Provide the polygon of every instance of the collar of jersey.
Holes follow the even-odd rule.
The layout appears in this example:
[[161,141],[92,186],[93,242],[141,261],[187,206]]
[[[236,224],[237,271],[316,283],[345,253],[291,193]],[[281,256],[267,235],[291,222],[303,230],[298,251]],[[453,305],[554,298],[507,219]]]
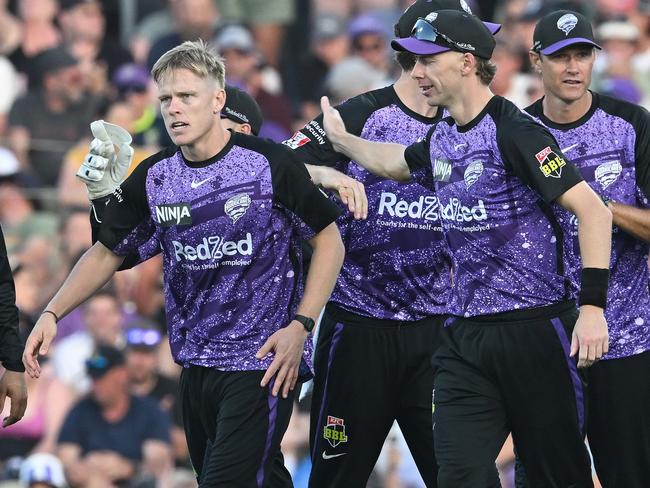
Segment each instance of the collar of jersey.
[[218,161],[230,151],[234,143],[236,137],[235,133],[231,131],[231,136],[229,140],[223,148],[215,155],[205,160],[201,161],[190,161],[185,158],[182,152],[179,147],[179,152],[181,157],[184,162],[188,167],[197,169],[206,167]]

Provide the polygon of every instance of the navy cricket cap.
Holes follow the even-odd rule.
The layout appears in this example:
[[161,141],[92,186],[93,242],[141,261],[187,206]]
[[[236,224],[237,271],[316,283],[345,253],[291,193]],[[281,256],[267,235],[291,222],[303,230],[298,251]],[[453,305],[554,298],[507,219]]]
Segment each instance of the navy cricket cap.
[[260,107],[250,94],[236,87],[227,85],[225,88],[226,94],[226,101],[221,113],[221,117],[230,119],[238,123],[246,123],[251,126],[251,130],[254,135],[258,135],[263,121],[262,113]]
[[[473,13],[470,7],[465,0],[418,0],[407,8],[401,16],[395,26],[395,36],[398,38],[405,38],[410,36],[416,23],[419,18],[424,18],[432,12],[442,10],[453,10],[464,11],[470,14]],[[496,34],[500,29],[501,25],[496,23],[484,22],[492,34]]]
[[98,379],[102,377],[114,367],[123,365],[125,361],[124,357],[121,351],[113,347],[105,345],[98,345],[90,358],[87,359],[85,363],[87,374],[93,379]]
[[532,50],[545,55],[550,55],[568,46],[576,44],[588,44],[598,49],[602,49],[595,41],[592,26],[588,19],[583,15],[577,12],[566,10],[560,10],[551,13],[540,19],[535,28],[533,38],[533,45]]
[[432,55],[452,50],[465,53],[471,53],[481,58],[490,59],[495,45],[495,39],[486,25],[477,17],[464,11],[452,10],[440,10],[429,14],[425,17],[417,20],[410,37],[392,40],[391,46],[397,51],[406,51],[416,55]]

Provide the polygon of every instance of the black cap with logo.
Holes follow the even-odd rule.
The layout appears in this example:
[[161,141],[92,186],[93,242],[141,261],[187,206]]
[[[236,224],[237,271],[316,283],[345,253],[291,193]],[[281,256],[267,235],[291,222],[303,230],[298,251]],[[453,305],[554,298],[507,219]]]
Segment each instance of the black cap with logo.
[[602,49],[595,41],[592,26],[588,19],[583,15],[577,12],[566,10],[560,10],[551,13],[543,17],[536,25],[533,37],[533,45],[532,50],[545,55],[550,55],[570,45],[579,44],[588,44],[598,49]]
[[[410,36],[417,20],[425,17],[432,12],[440,10],[462,10],[472,15],[471,9],[465,0],[418,0],[405,10],[395,25],[395,36],[399,38],[405,38]],[[490,31],[494,34],[498,32],[502,25],[496,23],[484,22]]]
[[251,130],[254,135],[258,135],[263,121],[263,116],[260,107],[250,94],[236,87],[227,85],[225,88],[226,94],[226,101],[221,113],[221,117],[230,119],[238,123],[246,123],[251,126]]
[[115,367],[124,365],[125,361],[124,356],[121,351],[113,347],[105,345],[98,345],[90,358],[87,359],[85,363],[87,374],[93,379],[100,379],[109,371]]
[[495,45],[495,39],[486,25],[477,17],[466,12],[457,10],[442,10],[433,12],[416,21],[411,37],[392,40],[391,47],[397,51],[406,51],[416,55],[432,55],[452,50],[454,51],[471,53],[485,59],[490,59]]

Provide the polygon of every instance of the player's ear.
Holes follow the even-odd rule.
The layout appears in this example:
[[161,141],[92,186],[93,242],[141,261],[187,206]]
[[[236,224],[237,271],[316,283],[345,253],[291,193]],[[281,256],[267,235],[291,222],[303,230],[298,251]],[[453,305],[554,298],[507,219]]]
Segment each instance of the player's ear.
[[475,56],[469,53],[462,53],[462,58],[461,73],[463,76],[467,76],[473,73],[476,69],[477,64],[477,60]]
[[536,74],[541,75],[541,54],[535,51],[531,50],[529,52],[529,57],[531,65],[533,69]]
[[225,89],[221,88],[216,88],[214,96],[214,106],[213,111],[215,114],[221,112],[225,105],[226,99],[226,94]]
[[249,123],[241,123],[237,125],[236,131],[245,134],[249,135],[252,134],[252,129]]

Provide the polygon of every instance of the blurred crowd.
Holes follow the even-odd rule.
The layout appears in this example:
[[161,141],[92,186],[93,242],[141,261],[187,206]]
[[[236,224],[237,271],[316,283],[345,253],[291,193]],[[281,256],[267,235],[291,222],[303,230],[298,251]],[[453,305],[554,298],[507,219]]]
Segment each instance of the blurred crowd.
[[[74,176],[90,142],[89,122],[99,118],[124,126],[133,136],[138,161],[168,144],[148,70],[162,53],[183,41],[201,38],[212,44],[225,59],[227,82],[252,94],[265,116],[260,136],[282,141],[319,113],[319,97],[326,93],[337,103],[363,92],[392,83],[399,71],[390,47],[394,22],[411,0],[0,0],[0,217],[15,278],[22,333],[26,336],[43,308],[81,254],[92,244],[86,189]],[[28,379],[29,405],[24,420],[0,433],[0,486],[66,487],[66,482],[88,487],[137,486],[195,487],[177,403],[178,367],[171,362],[167,342],[160,260],[155,258],[131,270],[120,272],[103,290],[59,323],[58,339],[39,380]],[[541,96],[541,85],[527,61],[535,21],[550,11],[565,7],[583,12],[593,21],[602,51],[598,53],[592,89],[650,108],[650,0],[466,0],[481,18],[503,23],[493,58],[499,68],[490,88],[523,108]],[[399,488],[423,486],[398,430],[390,435],[369,486]],[[305,487],[309,471],[308,444],[309,398],[297,405],[282,446],[297,487]],[[507,469],[512,457],[507,448],[498,462],[504,474],[504,486],[511,486]]]

